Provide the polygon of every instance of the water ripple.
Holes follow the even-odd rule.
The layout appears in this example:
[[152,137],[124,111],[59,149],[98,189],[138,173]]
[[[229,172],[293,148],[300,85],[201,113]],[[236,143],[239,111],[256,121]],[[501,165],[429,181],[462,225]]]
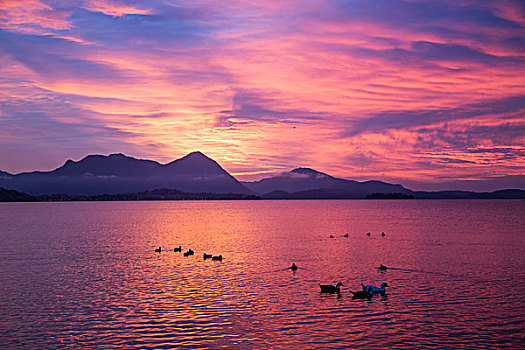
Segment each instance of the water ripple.
[[[106,203],[30,203],[14,206],[0,204],[0,220],[5,223],[0,238],[4,243],[0,256],[0,348],[32,349],[36,348],[87,349],[155,348],[164,349],[369,349],[444,348],[465,349],[524,348],[525,301],[522,282],[525,278],[523,219],[524,203],[514,202],[514,207],[495,201],[452,202],[448,201],[383,202],[379,201],[276,201],[236,202],[220,201],[197,203],[171,202]],[[385,297],[375,296],[370,300],[353,300],[349,290],[361,290],[360,282],[377,285],[387,281],[390,287]],[[154,253],[154,247],[172,247],[180,245],[196,250],[196,256],[185,257],[172,251]],[[340,295],[320,294],[318,283],[336,283],[340,281],[344,284]],[[223,262],[202,260],[202,252],[224,255]],[[364,236],[368,231],[389,233],[385,238]],[[300,267],[295,273],[287,269],[293,261]],[[378,264],[390,266],[387,272],[377,271]],[[350,238],[341,237],[349,231]]]

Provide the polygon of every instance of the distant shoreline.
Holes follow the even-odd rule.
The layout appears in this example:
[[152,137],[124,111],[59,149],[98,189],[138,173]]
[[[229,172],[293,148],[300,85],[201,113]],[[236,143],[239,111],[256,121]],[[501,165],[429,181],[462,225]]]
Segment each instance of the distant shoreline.
[[218,200],[409,200],[440,199],[525,199],[525,191],[519,190],[503,190],[487,193],[453,191],[431,192],[414,192],[410,195],[401,193],[374,193],[363,196],[343,196],[339,195],[323,196],[313,196],[303,192],[294,193],[282,192],[277,196],[273,193],[261,196],[248,194],[226,193],[190,193],[169,189],[160,189],[135,193],[120,194],[74,195],[55,194],[51,195],[31,195],[13,190],[10,190],[0,187],[0,202],[66,202],[97,201],[162,201],[166,200],[177,201]]

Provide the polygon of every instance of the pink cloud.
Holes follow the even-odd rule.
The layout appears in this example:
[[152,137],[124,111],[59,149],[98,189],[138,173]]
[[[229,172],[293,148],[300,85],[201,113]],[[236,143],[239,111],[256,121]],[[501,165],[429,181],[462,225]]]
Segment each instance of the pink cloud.
[[50,33],[50,31],[71,29],[71,24],[66,18],[73,12],[65,10],[56,10],[44,1],[38,0],[5,0],[0,3],[0,28],[4,29],[15,30],[27,33]]
[[92,0],[88,2],[82,7],[90,11],[104,13],[104,14],[117,17],[131,14],[146,15],[154,13],[151,9],[143,8],[139,8],[128,4],[124,1],[106,0]]

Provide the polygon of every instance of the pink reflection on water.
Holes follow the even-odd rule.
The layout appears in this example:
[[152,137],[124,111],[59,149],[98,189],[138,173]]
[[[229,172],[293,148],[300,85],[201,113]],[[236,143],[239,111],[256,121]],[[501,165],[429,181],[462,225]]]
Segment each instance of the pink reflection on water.
[[[2,328],[11,332],[0,341],[9,348],[16,340],[31,347],[121,347],[288,348],[306,348],[405,347],[415,343],[422,348],[432,348],[437,344],[457,348],[475,344],[488,347],[519,344],[522,300],[519,285],[523,278],[523,201],[365,201],[256,201],[65,203],[34,203],[1,205],[0,218],[5,224],[0,237],[5,243],[0,255],[4,265],[0,272]],[[361,290],[361,283],[378,285],[388,282],[387,296],[376,295],[369,301],[354,301],[349,291]],[[338,283],[344,283],[340,295],[320,294],[318,283]],[[179,246],[196,251],[195,255],[186,257],[172,249]],[[224,256],[223,262],[202,259],[203,252]],[[300,267],[295,273],[288,269],[292,261]],[[377,269],[380,263],[390,267],[385,273]],[[161,254],[153,251],[159,245],[163,247]],[[509,286],[510,293],[501,289],[501,285]]]

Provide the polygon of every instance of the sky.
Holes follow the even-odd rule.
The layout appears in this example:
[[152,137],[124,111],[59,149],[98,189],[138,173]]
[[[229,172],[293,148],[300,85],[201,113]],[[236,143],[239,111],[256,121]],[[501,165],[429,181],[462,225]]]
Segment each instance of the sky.
[[338,1],[248,0],[241,1],[183,0],[133,1],[93,0],[0,0],[0,169],[11,173],[55,169],[69,159],[78,160],[87,155],[119,153],[166,163],[197,150],[203,152],[240,180],[255,180],[299,167],[310,167],[337,177],[358,180],[380,180],[403,184],[413,189],[472,189],[525,188],[525,3],[521,0],[384,0]]

